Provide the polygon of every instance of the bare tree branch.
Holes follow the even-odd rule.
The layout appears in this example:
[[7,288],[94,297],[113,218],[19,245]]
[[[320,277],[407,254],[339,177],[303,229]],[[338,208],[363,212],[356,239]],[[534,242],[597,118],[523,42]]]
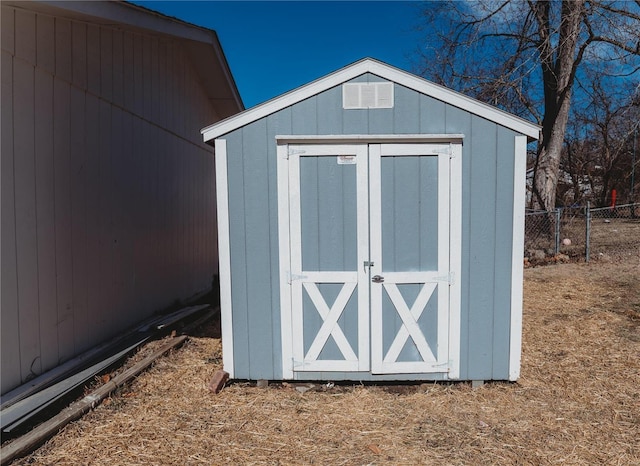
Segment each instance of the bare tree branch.
[[[613,2],[602,0],[501,0],[497,2],[479,5],[460,2],[427,4],[426,9],[431,11],[430,26],[438,31],[435,36],[429,36],[432,51],[429,56],[438,64],[427,70],[428,77],[520,115],[533,117],[543,125],[542,137],[534,161],[534,198],[541,208],[554,208],[562,152],[573,100],[576,81],[599,75],[612,87],[615,79],[631,80],[640,75],[640,0],[632,2]],[[579,86],[579,104],[594,107],[585,90],[590,88],[589,83]],[[590,127],[596,128],[596,117],[587,120]],[[575,146],[572,160],[578,160]],[[606,118],[600,109],[598,118]]]

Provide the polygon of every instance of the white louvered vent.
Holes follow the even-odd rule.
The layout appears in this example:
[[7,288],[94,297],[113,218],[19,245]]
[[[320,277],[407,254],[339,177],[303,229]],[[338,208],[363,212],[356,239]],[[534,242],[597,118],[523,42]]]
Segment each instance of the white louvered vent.
[[343,109],[364,109],[387,108],[393,108],[394,104],[394,92],[393,83],[389,82],[379,82],[375,83],[347,83],[343,85]]

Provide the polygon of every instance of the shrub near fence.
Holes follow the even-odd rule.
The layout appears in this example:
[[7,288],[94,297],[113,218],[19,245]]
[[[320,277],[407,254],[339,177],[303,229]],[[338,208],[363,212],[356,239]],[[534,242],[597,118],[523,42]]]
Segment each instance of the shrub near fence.
[[537,264],[555,261],[583,260],[598,259],[605,260],[629,258],[640,258],[640,204],[629,204],[610,208],[569,207],[550,211],[530,211],[525,214],[525,255],[530,264]]

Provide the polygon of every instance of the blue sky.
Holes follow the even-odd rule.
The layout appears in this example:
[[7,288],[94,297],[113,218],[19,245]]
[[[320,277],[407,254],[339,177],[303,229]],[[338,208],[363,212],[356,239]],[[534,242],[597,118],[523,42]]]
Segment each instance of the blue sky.
[[420,20],[421,2],[387,1],[279,1],[135,1],[135,3],[194,24],[216,30],[245,105],[248,108],[316,79],[364,57],[371,57],[412,72],[412,63],[417,57],[417,51],[420,45],[420,34],[417,30]]

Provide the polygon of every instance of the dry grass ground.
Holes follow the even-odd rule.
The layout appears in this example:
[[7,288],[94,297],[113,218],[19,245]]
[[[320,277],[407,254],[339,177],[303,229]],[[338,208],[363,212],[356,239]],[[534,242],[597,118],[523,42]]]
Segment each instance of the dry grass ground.
[[[640,465],[640,257],[622,263],[567,264],[529,269],[525,271],[525,302],[522,375],[518,383],[490,383],[473,390],[468,383],[384,387],[374,386],[340,386],[300,392],[292,385],[271,384],[266,390],[247,384],[231,384],[218,395],[209,394],[206,385],[220,365],[220,340],[208,336],[212,326],[193,338],[184,347],[161,360],[126,389],[108,399],[94,411],[69,426],[37,451],[13,464],[102,465],[291,464],[399,464]],[[154,344],[136,356],[141,358]]]
[[[640,256],[640,218],[600,218],[593,218],[591,223],[590,250],[590,259],[607,261],[616,260],[622,260],[626,261]],[[562,226],[562,237],[571,239],[571,246],[560,245],[560,252],[577,259],[584,259],[585,253],[585,227],[584,218],[574,218]]]

